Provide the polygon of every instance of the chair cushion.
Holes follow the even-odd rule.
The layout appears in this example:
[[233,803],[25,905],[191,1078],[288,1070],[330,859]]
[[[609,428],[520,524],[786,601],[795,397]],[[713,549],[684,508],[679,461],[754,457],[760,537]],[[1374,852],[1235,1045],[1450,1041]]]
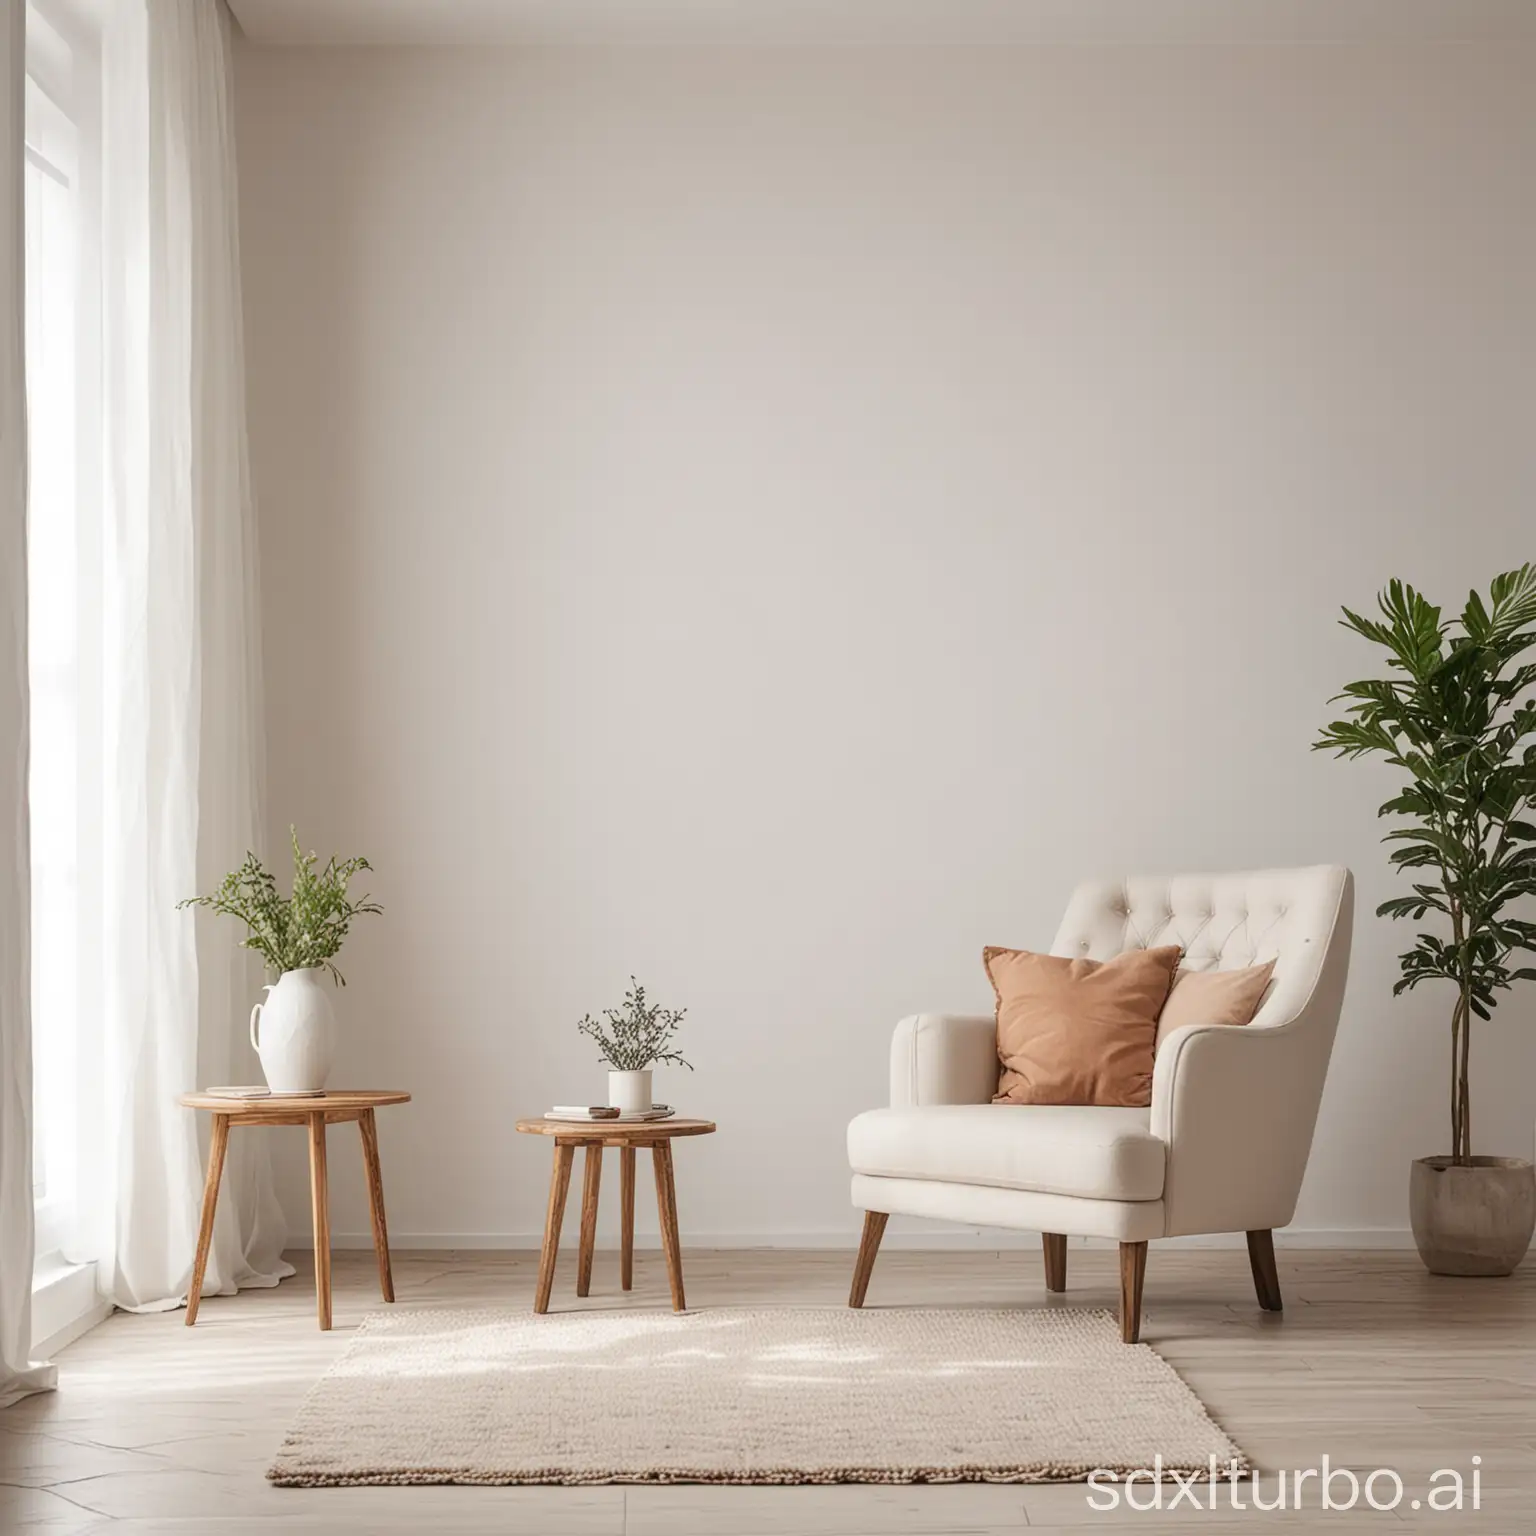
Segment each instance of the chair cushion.
[[876,1109],[857,1116],[848,1127],[849,1160],[854,1171],[867,1175],[943,1181],[1111,1200],[1136,1201],[1160,1199],[1164,1188],[1165,1144],[1149,1132],[1149,1110],[1118,1107],[987,1104]]

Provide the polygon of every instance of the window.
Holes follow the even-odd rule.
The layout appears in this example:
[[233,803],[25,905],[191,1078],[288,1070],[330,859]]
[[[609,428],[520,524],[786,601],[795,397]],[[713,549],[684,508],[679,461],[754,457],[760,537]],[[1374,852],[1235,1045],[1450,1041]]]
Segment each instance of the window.
[[29,786],[31,856],[32,998],[34,1074],[34,1192],[38,1213],[38,1251],[42,1256],[59,1247],[72,1184],[74,1059],[79,980],[77,843],[80,821],[80,558],[82,407],[81,258],[84,230],[81,173],[81,134],[71,110],[77,58],[66,36],[35,3],[27,6],[24,197],[26,302],[25,331],[28,431],[28,571],[31,764]]

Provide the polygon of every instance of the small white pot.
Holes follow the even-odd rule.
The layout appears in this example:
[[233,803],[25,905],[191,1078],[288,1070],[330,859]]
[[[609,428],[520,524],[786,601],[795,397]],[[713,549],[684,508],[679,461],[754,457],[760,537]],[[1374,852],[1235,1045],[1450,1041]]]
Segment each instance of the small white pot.
[[277,983],[264,988],[268,999],[253,1006],[250,1023],[251,1044],[257,1051],[269,1089],[275,1094],[319,1091],[324,1088],[331,1069],[334,1052],[334,1015],[330,1000],[320,983],[321,968],[315,967],[284,972]]
[[649,1110],[652,1106],[652,1069],[635,1071],[608,1071],[608,1103],[622,1112],[635,1113]]

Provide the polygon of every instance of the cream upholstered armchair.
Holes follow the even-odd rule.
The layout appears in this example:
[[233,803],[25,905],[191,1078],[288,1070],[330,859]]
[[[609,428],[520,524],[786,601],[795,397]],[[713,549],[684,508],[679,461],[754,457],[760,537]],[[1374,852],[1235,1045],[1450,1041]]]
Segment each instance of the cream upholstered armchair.
[[1260,1306],[1281,1310],[1272,1232],[1291,1221],[1307,1160],[1346,982],[1354,889],[1349,871],[1335,865],[1241,873],[1090,881],[1077,887],[1050,953],[1103,961],[1130,949],[1179,943],[1189,970],[1238,969],[1275,958],[1274,974],[1255,1018],[1247,1026],[1189,1025],[1167,1036],[1156,1054],[1150,1108],[993,1105],[999,1073],[993,1016],[917,1015],[898,1023],[891,1046],[891,1107],[862,1113],[848,1127],[853,1204],[867,1213],[849,1303],[862,1307],[886,1219],[891,1213],[1042,1232],[1048,1290],[1065,1291],[1067,1235],[1107,1238],[1120,1244],[1122,1337],[1138,1340],[1147,1242],[1156,1237],[1245,1231]]

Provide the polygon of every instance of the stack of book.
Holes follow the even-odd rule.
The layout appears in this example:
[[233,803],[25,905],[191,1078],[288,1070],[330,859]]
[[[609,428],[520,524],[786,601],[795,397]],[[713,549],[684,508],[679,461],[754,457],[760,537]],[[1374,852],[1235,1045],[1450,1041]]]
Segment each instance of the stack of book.
[[555,1105],[547,1111],[545,1118],[552,1120],[592,1122],[631,1122],[660,1120],[672,1117],[676,1113],[670,1105],[653,1105],[648,1111],[624,1112],[609,1106]]
[[286,1098],[319,1098],[325,1096],[325,1090],[287,1091],[280,1095],[274,1095],[268,1087],[255,1085],[235,1085],[231,1086],[215,1086],[204,1089],[204,1093],[211,1097],[240,1101],[254,1101],[275,1096]]

